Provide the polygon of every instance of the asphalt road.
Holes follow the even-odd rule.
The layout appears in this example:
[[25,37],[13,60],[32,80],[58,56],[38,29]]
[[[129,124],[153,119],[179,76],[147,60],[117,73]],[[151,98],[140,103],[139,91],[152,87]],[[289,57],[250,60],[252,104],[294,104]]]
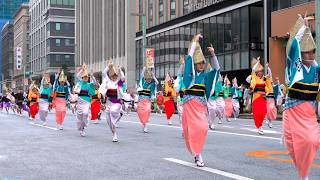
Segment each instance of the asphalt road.
[[[53,179],[62,180],[123,180],[156,180],[160,179],[167,180],[201,180],[222,180],[235,179],[244,180],[248,179],[265,180],[292,180],[299,179],[285,149],[281,143],[281,121],[274,122],[274,128],[270,129],[265,125],[265,135],[260,137],[255,130],[253,120],[246,120],[242,119],[217,125],[216,130],[208,133],[206,144],[203,153],[206,168],[196,168],[193,162],[193,157],[186,151],[184,140],[181,135],[177,114],[173,118],[174,126],[168,126],[165,117],[153,114],[148,128],[150,132],[146,134],[142,132],[142,128],[135,113],[123,116],[119,125],[118,132],[119,143],[113,143],[111,133],[104,118],[99,124],[90,124],[87,129],[87,137],[81,137],[76,129],[76,118],[71,114],[67,114],[64,126],[64,130],[60,131],[55,128],[54,115],[49,114],[47,127],[38,126],[31,123],[26,116],[20,117],[16,115],[0,112],[0,180],[6,179],[15,180],[49,180]],[[320,179],[320,158],[317,159],[309,177],[310,180]]]

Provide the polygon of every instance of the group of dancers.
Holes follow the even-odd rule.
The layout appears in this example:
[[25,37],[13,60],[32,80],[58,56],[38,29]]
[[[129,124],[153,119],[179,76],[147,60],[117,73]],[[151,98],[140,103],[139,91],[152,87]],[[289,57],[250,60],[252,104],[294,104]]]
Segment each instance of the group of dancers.
[[[35,120],[37,114],[45,126],[47,122],[48,111],[54,108],[56,122],[58,129],[63,130],[63,124],[65,117],[68,102],[76,115],[77,125],[80,135],[84,137],[89,120],[95,122],[99,119],[101,111],[105,111],[107,123],[112,134],[112,142],[118,142],[117,125],[123,113],[123,108],[135,107],[144,133],[148,133],[147,125],[150,120],[151,108],[156,99],[158,83],[152,69],[144,67],[137,87],[138,97],[133,98],[126,92],[125,81],[125,68],[114,65],[112,60],[108,60],[102,75],[101,85],[89,71],[87,66],[83,65],[77,75],[77,83],[72,89],[63,71],[55,74],[53,86],[49,75],[44,74],[39,86],[35,82],[31,83],[27,94],[28,106],[24,108],[24,93],[20,90],[15,96],[9,88],[1,99],[1,106],[7,110],[15,101],[21,115],[22,109],[28,109],[31,120]],[[207,48],[211,56],[208,62],[204,56],[199,41],[204,38],[200,34],[196,34],[190,43],[187,56],[180,56],[180,68],[175,80],[168,75],[165,80],[163,95],[164,95],[164,106],[168,125],[172,124],[172,116],[175,112],[175,98],[177,102],[177,108],[185,142],[187,148],[194,158],[195,164],[200,167],[204,167],[204,161],[201,153],[205,144],[208,129],[215,129],[215,120],[218,119],[219,123],[224,119],[228,121],[232,119],[236,120],[240,111],[239,98],[242,94],[235,78],[230,82],[227,75],[223,77],[220,73],[221,69],[214,48],[210,43]],[[315,59],[315,51],[316,47],[311,33],[308,24],[312,17],[300,17],[291,31],[287,48],[286,77],[287,89],[283,115],[283,139],[291,157],[298,170],[300,177],[304,180],[308,179],[308,174],[320,144],[320,138],[316,112],[319,89],[319,69]],[[265,119],[271,129],[272,121],[277,118],[276,100],[278,96],[283,96],[278,78],[273,82],[270,66],[266,65],[266,72],[260,62],[260,58],[253,58],[251,65],[252,73],[246,80],[250,85],[251,92],[252,112],[255,125],[259,134],[264,135],[262,125]],[[134,99],[138,104],[132,103]]]
[[[166,111],[168,110],[167,118],[170,125],[170,119],[172,104],[172,97],[177,92],[178,96],[177,101],[178,111],[181,116],[181,123],[183,131],[183,135],[187,148],[194,158],[196,165],[200,167],[204,167],[204,163],[201,153],[204,147],[208,129],[209,127],[214,129],[213,121],[217,118],[220,119],[231,117],[237,118],[239,111],[239,104],[237,96],[237,80],[233,79],[231,84],[227,77],[223,79],[220,73],[220,68],[214,48],[210,44],[207,48],[211,55],[210,62],[207,62],[203,54],[199,41],[202,37],[199,33],[191,41],[186,58],[180,58],[180,69],[174,84],[172,80],[166,81],[164,94],[167,99],[164,104]],[[283,115],[283,139],[285,144],[302,180],[307,180],[310,169],[320,146],[320,139],[319,126],[317,120],[317,108],[319,99],[319,67],[315,60],[315,54],[316,46],[307,23],[314,17],[300,16],[295,25],[290,32],[290,38],[287,46],[286,73],[286,81],[287,87]],[[252,71],[251,75],[247,79],[250,85],[252,92],[252,112],[255,125],[259,134],[263,135],[262,125],[264,120],[272,127],[271,122],[277,118],[276,97],[281,93],[278,78],[273,82],[272,75],[270,67],[266,64],[266,74],[259,58],[253,58],[251,65]],[[140,79],[139,99],[137,111],[145,132],[150,117],[151,107],[151,103],[155,97],[158,82],[152,73],[150,69],[144,69]],[[175,92],[170,87],[174,86]]]

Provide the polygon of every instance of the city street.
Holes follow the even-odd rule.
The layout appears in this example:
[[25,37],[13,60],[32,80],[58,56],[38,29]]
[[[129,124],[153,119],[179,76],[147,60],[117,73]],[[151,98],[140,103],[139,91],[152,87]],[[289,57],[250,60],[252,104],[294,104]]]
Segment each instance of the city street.
[[[125,114],[119,124],[118,133],[119,143],[113,143],[111,133],[104,118],[100,124],[90,124],[87,129],[87,137],[81,137],[76,129],[76,121],[74,116],[68,112],[65,122],[64,130],[60,131],[55,128],[54,114],[50,112],[48,126],[44,127],[31,123],[27,118],[0,112],[0,179],[29,180],[51,179],[70,180],[123,179],[156,180],[160,179],[221,180],[233,179],[246,180],[252,179],[261,180],[291,180],[298,179],[295,169],[281,142],[281,121],[274,122],[274,128],[270,129],[265,125],[265,136],[259,136],[254,128],[253,120],[240,119],[232,122],[224,122],[216,127],[216,131],[209,131],[206,144],[203,153],[205,168],[197,168],[194,164],[193,159],[186,149],[179,125],[178,116],[174,116],[174,126],[167,126],[165,115],[152,114],[150,123],[148,127],[150,133],[144,134],[136,113]],[[320,179],[320,158],[317,158],[309,176],[310,180]]]

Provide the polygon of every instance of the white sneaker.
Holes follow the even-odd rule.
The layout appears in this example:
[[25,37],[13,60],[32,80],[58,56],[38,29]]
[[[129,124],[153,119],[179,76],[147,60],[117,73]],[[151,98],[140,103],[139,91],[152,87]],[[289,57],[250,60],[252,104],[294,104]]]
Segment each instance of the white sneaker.
[[48,124],[46,122],[42,122],[42,126],[46,126]]
[[118,142],[118,139],[116,134],[113,135],[113,140],[111,141],[115,142]]
[[168,120],[168,125],[172,125],[173,124],[171,120]]
[[222,124],[222,120],[220,119],[219,118],[218,124]]
[[100,121],[96,120],[92,122],[95,124],[99,124],[99,122]]
[[63,130],[63,126],[62,125],[58,125],[58,129],[61,130]]
[[84,130],[82,130],[81,132],[80,130],[80,135],[81,137],[85,137],[86,135]]
[[235,120],[237,120],[236,116],[234,119]]
[[228,122],[230,122],[232,121],[228,118],[226,118],[227,123]]
[[258,132],[260,135],[264,135],[264,133],[261,127],[260,129],[259,127]]
[[143,128],[143,132],[145,133],[148,133],[148,130],[146,126]]
[[272,122],[270,121],[268,121],[268,124],[269,128],[272,128],[273,126]]
[[209,128],[212,130],[216,129],[215,128],[214,124],[212,124],[208,126],[210,127]]

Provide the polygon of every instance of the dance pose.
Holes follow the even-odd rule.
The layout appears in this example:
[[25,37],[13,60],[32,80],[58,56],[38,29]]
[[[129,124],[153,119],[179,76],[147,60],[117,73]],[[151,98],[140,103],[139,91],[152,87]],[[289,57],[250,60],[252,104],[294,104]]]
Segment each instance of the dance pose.
[[271,128],[273,127],[272,122],[272,121],[276,120],[277,116],[277,110],[275,100],[275,96],[274,89],[272,83],[272,75],[271,70],[268,64],[268,63],[266,64],[267,70],[267,76],[270,77],[270,81],[266,81],[266,90],[267,106],[267,110],[266,121],[270,129]]
[[98,120],[101,108],[101,97],[102,99],[101,93],[97,90],[99,90],[100,84],[95,80],[94,80],[95,96],[94,94],[91,98],[91,121],[96,124],[100,122]]
[[239,97],[238,93],[239,89],[237,82],[237,78],[235,78],[232,80],[232,84],[233,84],[231,88],[230,87],[230,91],[232,98],[232,103],[233,115],[235,121],[239,115],[240,111]]
[[107,61],[107,66],[103,72],[104,76],[104,79],[102,84],[100,87],[99,92],[104,95],[105,95],[106,99],[106,116],[107,122],[112,133],[112,141],[114,142],[118,142],[118,139],[116,130],[116,126],[121,117],[122,107],[121,101],[122,99],[122,95],[120,92],[125,81],[125,77],[123,71],[119,68],[115,67],[113,64],[112,60]]
[[197,34],[193,39],[190,44],[189,52],[187,57],[185,61],[184,68],[183,83],[186,88],[185,93],[183,99],[183,105],[182,124],[185,141],[188,151],[194,156],[196,165],[200,167],[204,167],[204,163],[202,158],[201,153],[204,147],[208,129],[207,113],[206,101],[206,97],[210,97],[214,92],[215,83],[218,77],[220,66],[214,67],[219,64],[215,55],[213,47],[208,47],[208,51],[212,54],[213,66],[214,64],[213,70],[209,72],[205,72],[205,65],[206,61],[202,52],[199,42],[201,35]]
[[28,100],[30,104],[29,103],[30,115],[30,120],[33,120],[34,121],[37,114],[39,110],[39,105],[38,107],[39,99],[39,91],[40,91],[36,85],[35,82],[32,82],[31,87],[30,85],[28,96]]
[[167,76],[165,80],[164,97],[164,103],[165,111],[168,123],[168,125],[172,125],[172,123],[171,118],[175,111],[174,98],[175,96],[176,98],[176,92],[173,87],[173,80],[172,78],[168,73]]
[[308,175],[313,162],[317,154],[317,151],[320,146],[320,136],[319,127],[317,121],[316,107],[317,103],[317,94],[319,97],[319,67],[315,60],[315,54],[316,46],[311,32],[308,26],[308,21],[315,19],[312,17],[305,17],[304,19],[300,16],[295,25],[290,32],[290,38],[287,47],[288,51],[286,63],[286,82],[289,82],[289,85],[287,97],[284,107],[283,118],[283,130],[284,142],[295,165],[302,180],[308,180]]
[[16,101],[17,109],[17,111],[18,115],[22,116],[23,108],[24,99],[25,99],[23,90],[20,89],[14,96]]
[[138,91],[139,95],[137,110],[138,115],[141,123],[143,127],[143,132],[148,133],[147,124],[150,118],[151,108],[151,102],[155,100],[155,98],[158,82],[151,70],[144,67],[142,72],[141,74]]
[[76,108],[77,114],[77,125],[78,129],[80,132],[80,136],[84,137],[85,135],[86,137],[85,130],[86,125],[87,127],[89,113],[90,109],[91,96],[95,95],[94,83],[93,82],[89,82],[89,78],[90,76],[88,72],[87,67],[86,65],[83,65],[81,69],[78,73],[77,75],[78,81],[76,90],[75,90],[79,97],[78,100]]
[[70,83],[68,82],[63,70],[60,73],[55,75],[55,80],[53,90],[54,88],[55,97],[54,101],[55,105],[56,115],[56,123],[59,130],[63,130],[63,128],[62,124],[63,124],[66,113],[66,109],[67,101],[69,97],[70,93]]
[[50,77],[43,75],[40,86],[40,90],[39,107],[39,112],[40,120],[42,121],[42,125],[44,125],[45,126],[47,122],[46,123],[46,119],[48,114],[48,109],[50,108],[52,100],[52,86],[50,83]]

